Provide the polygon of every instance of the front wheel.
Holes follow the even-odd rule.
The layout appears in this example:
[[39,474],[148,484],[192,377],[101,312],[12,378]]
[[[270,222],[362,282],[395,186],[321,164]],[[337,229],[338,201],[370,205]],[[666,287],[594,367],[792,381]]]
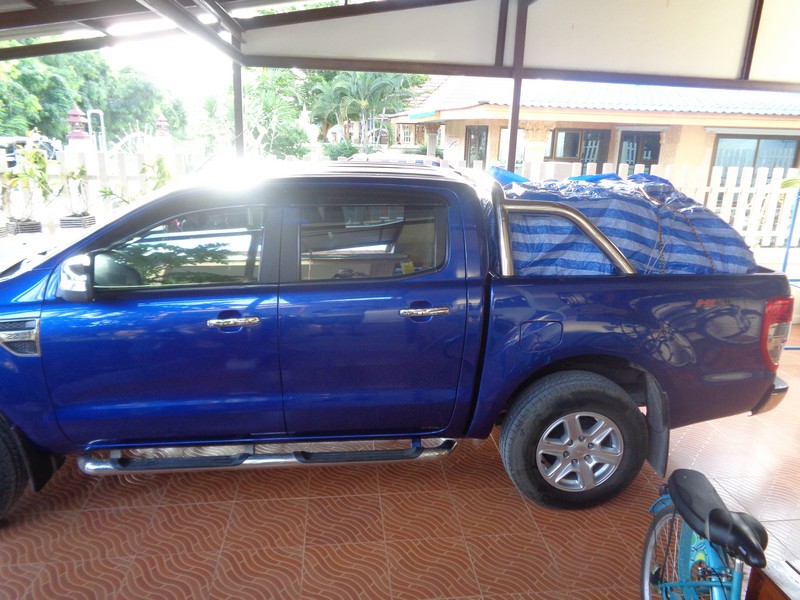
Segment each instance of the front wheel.
[[0,520],[8,513],[22,494],[27,484],[27,471],[23,457],[18,444],[10,428],[4,420],[0,419]]
[[565,371],[544,377],[522,393],[506,418],[501,435],[500,448],[502,459],[511,479],[522,493],[538,503],[559,508],[584,508],[602,503],[625,489],[641,469],[647,446],[647,430],[643,415],[625,391],[607,378],[586,371]]

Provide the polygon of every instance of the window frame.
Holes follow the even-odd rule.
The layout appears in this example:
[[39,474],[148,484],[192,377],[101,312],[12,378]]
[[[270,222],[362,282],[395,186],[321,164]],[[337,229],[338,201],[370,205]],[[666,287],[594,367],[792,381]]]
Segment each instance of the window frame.
[[[787,141],[794,141],[796,145],[792,165],[784,168],[795,168],[800,167],[800,136],[782,135],[770,135],[754,134],[750,135],[728,134],[717,134],[715,137],[712,159],[712,167],[721,166],[725,169],[735,166],[741,169],[751,167],[756,169],[755,162],[758,157],[758,153],[762,141],[770,140]],[[753,163],[749,165],[733,165],[725,166],[717,164],[717,160],[720,140],[726,139],[743,140],[756,140],[756,147],[753,159]],[[771,170],[777,167],[769,167]]]
[[[624,164],[629,165],[629,174],[632,174],[636,164],[641,164],[645,166],[645,173],[650,173],[650,168],[659,162],[661,150],[661,131],[627,130],[622,130],[620,133],[617,163],[620,166]],[[656,158],[653,160],[645,160],[642,155],[644,150],[644,136],[658,137],[658,149]],[[624,161],[623,152],[624,139],[627,135],[636,139],[636,155],[632,164],[625,160]]]
[[[197,282],[183,283],[172,283],[161,285],[146,284],[126,286],[128,285],[93,286],[97,295],[113,295],[126,292],[148,292],[221,289],[263,285],[266,273],[270,272],[266,258],[269,251],[267,247],[268,210],[263,204],[245,203],[223,203],[216,205],[198,207],[192,210],[185,210],[166,216],[160,215],[145,226],[137,228],[133,233],[129,232],[103,247],[91,252],[92,255],[114,252],[131,243],[138,238],[143,238],[154,229],[170,221],[197,214],[221,211],[230,211],[241,209],[260,211],[260,227],[249,229],[245,228],[239,235],[246,236],[251,231],[253,236],[251,242],[257,242],[257,253],[253,279],[246,281]],[[202,237],[212,237],[214,230],[204,230]],[[237,228],[218,229],[223,234]],[[260,237],[256,232],[260,229]]]
[[[393,193],[386,190],[375,190],[366,194],[361,191],[350,195],[347,190],[343,190],[332,198],[315,202],[313,197],[307,197],[284,208],[283,228],[282,233],[283,239],[280,263],[280,284],[321,285],[334,285],[398,281],[425,277],[442,272],[450,264],[450,247],[449,204],[446,198],[438,194],[429,192],[401,192]],[[435,220],[434,227],[435,243],[434,254],[439,264],[423,271],[404,274],[392,274],[387,276],[304,279],[302,275],[302,261],[303,255],[301,235],[302,227],[302,210],[311,207],[318,207],[322,204],[327,207],[386,206],[401,206],[405,208],[416,206],[427,206],[432,208]]]
[[[466,164],[466,168],[472,168],[475,161],[482,161],[486,167],[488,151],[489,125],[467,125],[465,129],[464,159]],[[483,142],[478,144],[476,147],[482,150],[483,158],[470,158],[470,151],[471,146],[470,139],[470,132],[474,132],[479,140],[483,137]]]
[[[592,128],[556,127],[550,132],[548,153],[545,157],[545,161],[557,162],[582,163],[582,173],[586,172],[586,165],[591,164],[595,164],[600,168],[608,159],[611,143],[611,129],[599,128]],[[589,162],[584,160],[584,152],[587,134],[593,133],[605,134],[605,146],[603,150],[604,160],[593,161]],[[560,157],[556,156],[556,150],[559,133],[579,133],[578,149],[579,149],[577,158],[565,157]]]

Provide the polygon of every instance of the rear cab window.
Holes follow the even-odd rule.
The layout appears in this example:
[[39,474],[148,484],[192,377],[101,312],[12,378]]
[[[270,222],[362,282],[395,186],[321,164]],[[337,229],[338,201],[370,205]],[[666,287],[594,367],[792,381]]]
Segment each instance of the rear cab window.
[[444,266],[447,256],[447,237],[446,206],[443,201],[431,198],[430,202],[409,201],[383,202],[356,201],[318,202],[297,207],[299,230],[299,281],[309,281],[348,279],[377,279],[419,275],[439,270]]

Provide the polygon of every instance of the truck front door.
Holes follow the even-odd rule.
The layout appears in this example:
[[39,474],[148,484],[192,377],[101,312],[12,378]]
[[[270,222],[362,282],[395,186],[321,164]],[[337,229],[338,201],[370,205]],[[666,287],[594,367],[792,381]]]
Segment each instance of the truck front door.
[[265,235],[265,209],[261,206],[224,206],[159,215],[156,221],[136,226],[94,257],[95,300],[87,304],[55,299],[45,304],[42,317],[42,361],[60,426],[69,439],[81,444],[171,442],[262,437],[285,432],[277,351],[277,283],[263,274],[277,253],[278,240]]

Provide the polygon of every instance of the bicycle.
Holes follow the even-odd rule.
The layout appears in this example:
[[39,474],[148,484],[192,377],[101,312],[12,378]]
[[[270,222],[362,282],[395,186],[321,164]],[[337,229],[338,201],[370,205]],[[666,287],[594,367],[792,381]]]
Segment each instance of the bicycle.
[[711,483],[702,473],[688,469],[679,469],[674,472],[660,490],[661,496],[649,510],[654,516],[646,537],[642,559],[641,584],[641,599],[646,600],[739,600],[742,596],[744,565],[761,568],[766,566],[765,550],[768,542],[768,533],[759,521],[747,513],[730,512]]

